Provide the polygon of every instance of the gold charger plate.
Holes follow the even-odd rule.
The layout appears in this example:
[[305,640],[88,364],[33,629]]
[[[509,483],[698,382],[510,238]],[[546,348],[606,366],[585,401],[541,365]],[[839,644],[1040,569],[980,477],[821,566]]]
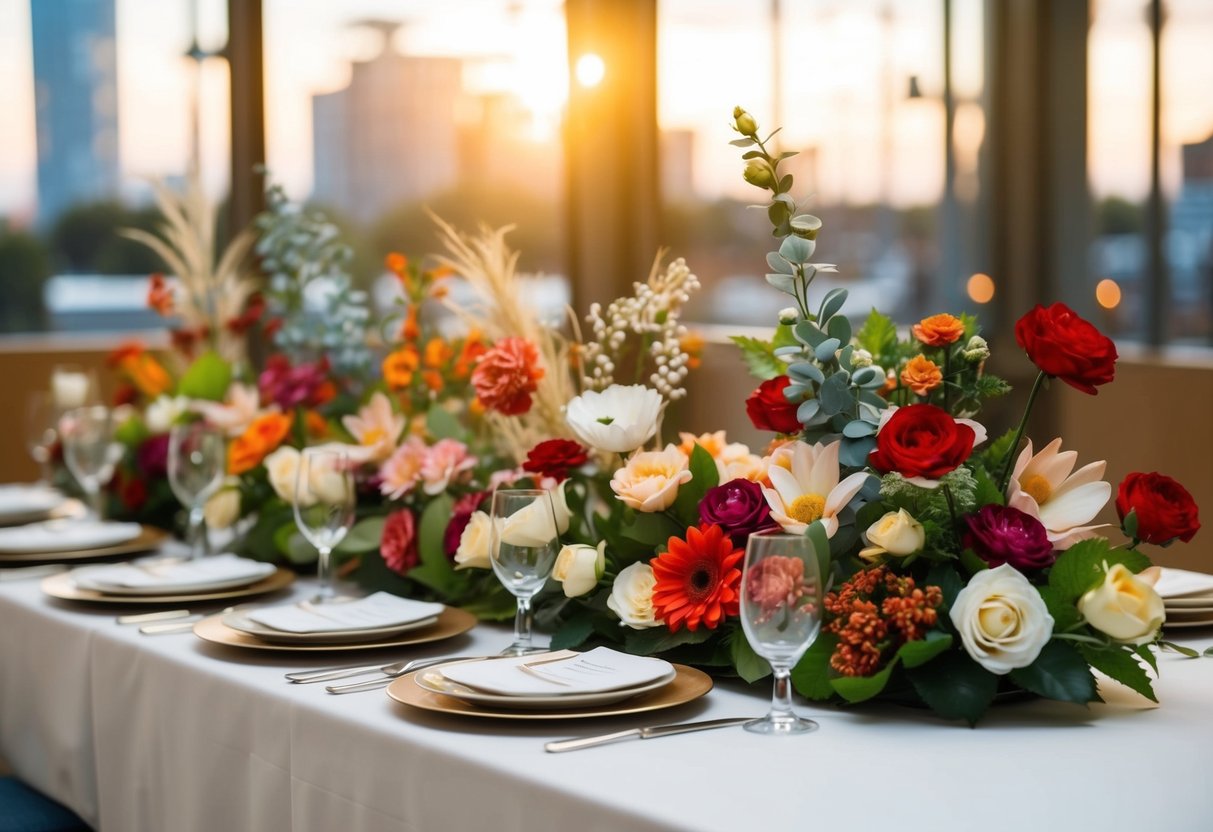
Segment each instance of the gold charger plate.
[[116,605],[174,604],[223,600],[248,597],[269,593],[289,586],[295,579],[295,573],[280,566],[274,573],[259,581],[240,587],[216,591],[185,594],[143,595],[113,595],[78,587],[72,580],[69,572],[46,577],[41,584],[42,591],[49,596],[63,600]]
[[296,643],[269,642],[229,627],[222,622],[222,614],[211,616],[195,624],[193,631],[200,638],[206,641],[227,646],[259,650],[306,652],[342,652],[423,644],[451,638],[471,630],[478,623],[475,616],[461,609],[446,607],[433,624],[426,627],[407,631],[396,636],[364,642],[332,644]]
[[423,670],[402,676],[388,686],[387,693],[390,698],[405,705],[435,712],[465,716],[517,720],[563,720],[614,716],[647,712],[670,708],[690,702],[708,693],[714,687],[711,677],[699,670],[683,665],[675,664],[676,676],[670,683],[656,690],[611,704],[596,706],[545,711],[535,710],[516,710],[476,706],[450,696],[435,693],[425,690],[414,681],[413,676]]
[[156,548],[170,536],[163,530],[145,525],[138,536],[122,543],[62,552],[51,551],[23,553],[0,553],[0,564],[24,564],[32,562],[64,562],[106,558],[149,551]]

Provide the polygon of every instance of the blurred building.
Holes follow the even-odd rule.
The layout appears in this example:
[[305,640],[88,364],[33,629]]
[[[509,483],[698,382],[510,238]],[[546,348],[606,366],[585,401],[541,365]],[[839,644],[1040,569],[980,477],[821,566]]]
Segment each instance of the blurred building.
[[461,172],[463,181],[491,183],[496,187],[518,190],[549,200],[556,200],[561,196],[563,168],[560,144],[536,139],[532,134],[534,116],[516,95],[503,92],[492,92],[469,98],[461,129]]
[[662,130],[659,135],[661,189],[662,199],[674,202],[686,202],[694,199],[695,191],[694,174],[694,131],[687,129]]
[[340,91],[313,96],[314,185],[313,200],[336,208],[358,222],[370,222],[399,203],[423,199],[455,185],[459,174],[459,147],[455,112],[461,88],[461,61],[452,58],[407,56],[396,53],[390,46],[392,33],[399,24],[377,20],[361,24],[382,30],[385,45],[381,52],[369,61],[353,63],[350,83]]
[[115,14],[114,0],[30,0],[35,92],[37,150],[38,224],[45,227],[73,203],[111,196],[118,191],[119,180]]

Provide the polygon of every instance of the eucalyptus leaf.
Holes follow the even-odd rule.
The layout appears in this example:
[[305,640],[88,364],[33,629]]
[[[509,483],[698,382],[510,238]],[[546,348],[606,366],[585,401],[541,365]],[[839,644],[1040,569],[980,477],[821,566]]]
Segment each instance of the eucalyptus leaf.
[[826,330],[829,335],[837,340],[842,344],[849,344],[852,336],[852,329],[849,320],[844,316],[836,315],[829,319]]
[[825,380],[824,374],[818,366],[809,362],[798,362],[787,367],[788,374],[791,378],[806,381],[811,381],[820,384]]
[[866,466],[869,455],[875,446],[875,437],[864,437],[862,438],[844,438],[841,444],[839,457],[840,463],[847,467],[858,468]]
[[792,265],[785,260],[778,252],[768,252],[766,255],[766,261],[772,272],[790,275],[794,274],[794,269]]
[[873,380],[879,378],[879,374],[875,367],[867,366],[859,369],[855,371],[852,377],[852,383],[861,387]]
[[374,551],[379,549],[386,517],[382,516],[366,517],[357,522],[342,541],[335,547],[334,551],[346,554],[359,554]]
[[844,437],[856,439],[875,435],[876,430],[876,426],[864,420],[853,420],[847,424],[843,431]]
[[822,384],[818,394],[821,404],[822,410],[829,415],[834,415],[850,409],[854,404],[854,398],[848,388],[848,379],[845,373],[839,372],[827,378]]
[[812,321],[802,320],[795,325],[793,330],[796,338],[802,343],[815,348],[825,340],[826,336]]
[[786,294],[795,296],[796,290],[796,276],[779,273],[769,273],[765,275],[766,282],[781,292]]
[[810,422],[819,412],[821,405],[818,399],[812,398],[801,403],[797,410],[797,418],[802,424]]
[[827,338],[815,346],[815,353],[817,360],[823,363],[835,359],[835,352],[839,349],[840,343],[839,339],[835,338]]
[[784,239],[779,248],[779,254],[790,263],[799,264],[806,263],[812,257],[813,245],[809,240],[796,236],[789,236]]
[[[829,321],[841,308],[845,303],[848,296],[847,290],[842,288],[836,288],[827,293],[822,303],[819,318],[823,321]],[[849,341],[849,338],[839,340]]]

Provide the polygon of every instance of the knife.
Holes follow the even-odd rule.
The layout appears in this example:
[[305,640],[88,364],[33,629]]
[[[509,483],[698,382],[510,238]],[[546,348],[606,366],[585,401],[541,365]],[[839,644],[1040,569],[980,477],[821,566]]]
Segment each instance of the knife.
[[688,723],[652,726],[587,737],[548,742],[544,747],[547,752],[555,753],[578,750],[628,739],[648,739],[739,725],[751,721],[754,717],[727,718]]

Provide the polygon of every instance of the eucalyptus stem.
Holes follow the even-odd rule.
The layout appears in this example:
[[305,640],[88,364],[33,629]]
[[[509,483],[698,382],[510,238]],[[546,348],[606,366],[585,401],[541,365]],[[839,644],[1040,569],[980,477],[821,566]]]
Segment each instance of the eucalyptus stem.
[[1046,377],[1046,372],[1040,371],[1037,376],[1030,393],[1028,401],[1012,442],[1006,454],[1002,474],[999,480],[999,491],[1004,493],[1009,481],[1014,461],[1019,444],[1023,437],[1032,408]]
[[950,411],[950,400],[947,379],[950,374],[950,367],[951,345],[944,345],[944,359],[943,378],[941,382],[944,409]]

